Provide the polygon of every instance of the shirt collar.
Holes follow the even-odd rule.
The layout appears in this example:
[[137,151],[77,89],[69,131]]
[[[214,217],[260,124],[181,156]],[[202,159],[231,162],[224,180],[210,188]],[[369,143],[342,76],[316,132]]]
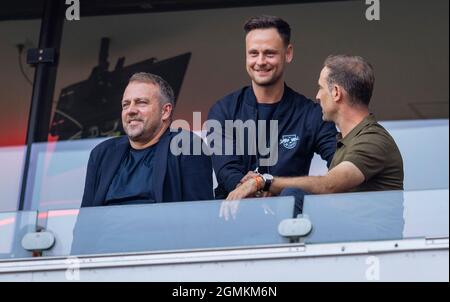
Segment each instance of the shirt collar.
[[336,137],[337,141],[337,146],[340,147],[343,145],[345,145],[349,142],[362,131],[365,127],[370,125],[376,123],[377,121],[374,115],[374,114],[371,113],[367,116],[357,125],[349,132],[345,138],[342,138],[342,133],[339,132]]
[[[256,108],[258,103],[256,99],[256,96],[253,90],[253,89],[252,85],[248,86],[249,89],[246,92],[246,98],[243,100],[247,103],[252,106]],[[284,91],[281,99],[277,104],[285,103],[283,105],[288,102],[285,100],[289,99],[289,98],[291,94],[291,89],[286,85],[288,84],[284,83]]]

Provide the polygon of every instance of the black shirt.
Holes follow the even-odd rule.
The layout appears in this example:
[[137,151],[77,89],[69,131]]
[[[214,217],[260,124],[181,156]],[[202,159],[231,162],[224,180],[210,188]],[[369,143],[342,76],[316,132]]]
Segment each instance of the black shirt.
[[[262,120],[266,121],[265,126],[266,124],[266,141],[266,146],[270,148],[270,120],[272,120],[274,114],[278,106],[279,102],[275,103],[269,104],[262,103],[258,103],[257,105],[258,115],[258,120]],[[267,157],[269,156],[263,156],[259,154],[258,155],[258,163],[259,168],[258,172],[261,173],[269,173],[270,171],[269,167],[261,166],[259,163],[259,159],[262,158]],[[260,138],[258,137],[258,139],[262,139]]]
[[131,148],[124,160],[119,167],[109,187],[106,197],[106,204],[122,204],[145,203],[149,203],[154,202],[154,196],[152,187],[153,173],[153,161],[156,145],[140,150],[138,150]]

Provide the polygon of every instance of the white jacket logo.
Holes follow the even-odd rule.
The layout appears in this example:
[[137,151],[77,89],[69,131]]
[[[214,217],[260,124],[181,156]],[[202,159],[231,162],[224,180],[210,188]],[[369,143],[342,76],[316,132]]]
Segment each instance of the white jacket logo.
[[280,145],[282,145],[287,149],[293,149],[295,146],[296,148],[297,142],[301,139],[296,135],[283,135],[281,139],[280,140]]

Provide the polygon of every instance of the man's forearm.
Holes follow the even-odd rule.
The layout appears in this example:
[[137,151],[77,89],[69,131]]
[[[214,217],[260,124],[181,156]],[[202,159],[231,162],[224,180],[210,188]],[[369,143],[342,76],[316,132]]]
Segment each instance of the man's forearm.
[[313,194],[319,194],[328,193],[333,191],[331,187],[327,185],[327,180],[325,176],[307,176],[305,177],[275,177],[270,188],[270,192],[274,194],[279,195],[282,190],[286,188],[297,188]]
[[289,177],[274,177],[270,190],[273,193],[278,195],[284,188],[298,188],[312,194],[322,194],[346,192],[358,186],[365,180],[365,176],[359,169],[359,168],[349,161],[344,161],[329,171],[326,175],[322,176]]
[[241,164],[236,161],[231,160],[229,156],[220,156],[216,155],[212,156],[212,160],[213,168],[215,172],[218,183],[224,187],[226,191],[230,192],[234,190],[244,176],[245,174],[241,171],[245,170]]

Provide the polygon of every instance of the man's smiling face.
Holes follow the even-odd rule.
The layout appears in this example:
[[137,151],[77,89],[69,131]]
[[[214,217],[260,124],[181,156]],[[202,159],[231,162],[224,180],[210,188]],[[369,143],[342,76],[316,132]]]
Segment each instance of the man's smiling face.
[[130,82],[124,92],[122,103],[122,120],[123,128],[130,140],[135,141],[146,142],[151,140],[160,128],[162,124],[162,106],[160,100],[160,92],[159,87],[153,84],[140,82]]
[[261,86],[271,86],[283,80],[283,75],[286,63],[290,63],[292,59],[292,45],[285,45],[281,36],[275,28],[270,28],[268,29],[256,29],[249,32],[246,37],[246,68],[248,73],[254,84]]

